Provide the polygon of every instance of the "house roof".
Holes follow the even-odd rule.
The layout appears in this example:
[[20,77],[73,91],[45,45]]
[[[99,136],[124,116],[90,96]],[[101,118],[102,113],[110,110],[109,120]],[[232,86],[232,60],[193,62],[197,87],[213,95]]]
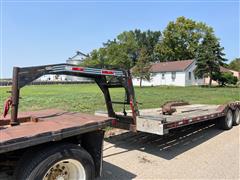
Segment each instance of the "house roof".
[[220,72],[230,72],[231,74],[231,70],[226,68],[222,66],[220,66]]
[[163,62],[152,64],[151,69],[150,67],[150,72],[170,72],[183,71],[187,69],[194,61],[195,60],[180,60],[182,61],[177,61]]
[[228,72],[232,74],[238,78],[239,80],[240,78],[240,72],[239,71],[231,70],[233,69],[228,69],[222,66],[220,66],[220,72],[224,72],[222,73]]

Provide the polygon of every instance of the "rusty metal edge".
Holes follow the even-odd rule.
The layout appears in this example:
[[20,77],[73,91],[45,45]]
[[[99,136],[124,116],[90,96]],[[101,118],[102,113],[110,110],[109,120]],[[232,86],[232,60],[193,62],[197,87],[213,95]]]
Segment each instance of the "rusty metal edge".
[[63,129],[62,131],[51,132],[40,134],[36,136],[27,138],[29,137],[24,138],[14,139],[14,141],[5,142],[1,144],[0,145],[0,153],[4,153],[29,147],[49,142],[59,141],[66,138],[74,136],[83,134],[89,132],[99,130],[111,125],[111,123],[112,119],[107,120],[107,121],[100,123],[82,126],[74,128]]

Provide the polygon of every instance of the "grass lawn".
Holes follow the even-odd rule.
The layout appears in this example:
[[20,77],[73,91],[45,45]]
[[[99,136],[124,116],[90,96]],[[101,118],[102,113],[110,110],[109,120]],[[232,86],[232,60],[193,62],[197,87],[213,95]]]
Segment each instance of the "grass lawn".
[[[100,90],[97,85],[91,84],[86,84],[84,85],[58,85],[36,86],[26,86],[21,90],[20,111],[33,110],[48,108],[59,108],[71,111],[76,111],[92,113],[96,110],[106,110],[103,96]],[[226,102],[240,100],[240,88],[216,88],[194,87],[161,87],[148,87],[140,88],[136,87],[135,89],[138,103],[139,102],[144,104],[138,106],[141,108],[153,108],[160,107],[165,101],[174,100],[185,100],[191,103],[216,104],[228,103]],[[124,93],[123,89],[111,89],[112,99],[115,101],[122,101],[124,97]],[[0,107],[3,107],[4,100],[10,95],[6,91],[11,89],[8,87],[0,87]],[[122,105],[121,105],[114,106],[116,111],[122,111]]]

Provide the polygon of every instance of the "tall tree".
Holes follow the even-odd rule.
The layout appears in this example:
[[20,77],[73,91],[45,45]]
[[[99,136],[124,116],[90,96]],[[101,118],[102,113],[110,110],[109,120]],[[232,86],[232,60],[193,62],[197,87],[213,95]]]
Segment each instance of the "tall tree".
[[235,58],[237,59],[232,60],[229,65],[228,68],[234,70],[239,71],[240,73],[240,58]]
[[104,48],[101,48],[97,50],[96,49],[91,52],[89,56],[90,57],[85,58],[82,65],[87,66],[100,68],[104,68],[105,64],[104,66],[105,62],[104,63],[105,59],[106,52]]
[[184,17],[178,17],[175,22],[173,21],[169,22],[169,23],[166,28],[163,32],[163,36],[161,41],[156,46],[154,51],[159,61],[169,61],[180,60],[193,59],[201,41],[204,35],[207,31],[213,31],[212,28],[201,22],[197,22],[190,19],[188,19]]
[[133,76],[134,76],[140,79],[140,87],[142,87],[142,82],[145,78],[145,80],[150,80],[150,73],[149,71],[151,66],[150,61],[151,63],[151,58],[147,51],[147,49],[143,48],[140,51],[139,58],[136,64],[132,69]]
[[161,34],[160,31],[142,31],[135,29],[137,30],[131,31],[125,31],[117,36],[117,38],[113,40],[108,40],[105,44],[104,42],[103,47],[98,50],[94,50],[90,55],[90,56],[91,57],[86,59],[84,64],[88,65],[97,66],[102,66],[104,63],[104,67],[108,66],[126,68],[124,69],[129,69],[133,67],[137,62],[140,55],[140,52],[142,48],[144,48],[150,56],[150,60],[154,62],[153,50],[154,52],[155,45],[159,42]]
[[156,44],[160,43],[161,33],[160,31],[151,31],[149,30],[142,32],[140,30],[136,29],[134,32],[136,41],[137,42],[138,50],[141,50],[143,48],[148,52],[146,53],[150,54],[151,61],[155,61],[154,56],[151,55],[153,54]]
[[226,60],[224,57],[225,55],[223,52],[224,48],[220,46],[219,40],[216,38],[212,32],[207,32],[203,40],[199,46],[198,50],[196,54],[196,64],[197,66],[195,70],[195,76],[199,78],[201,78],[205,76],[209,76],[210,80],[209,81],[209,86],[211,86],[214,73],[220,73],[220,66],[223,65]]
[[108,42],[107,48],[105,47],[97,49],[99,50],[94,50],[90,53],[90,57],[86,58],[83,63],[83,65],[92,67],[105,68],[120,68],[129,69],[131,66],[131,58],[130,58],[125,50],[124,46],[114,41],[110,42]]

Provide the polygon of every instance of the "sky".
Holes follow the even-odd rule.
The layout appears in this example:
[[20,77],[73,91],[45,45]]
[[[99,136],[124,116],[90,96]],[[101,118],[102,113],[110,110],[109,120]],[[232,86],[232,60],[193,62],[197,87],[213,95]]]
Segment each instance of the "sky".
[[177,17],[182,16],[198,21],[202,21],[214,28],[216,36],[220,39],[221,44],[225,49],[226,58],[230,60],[240,57],[239,38],[239,30],[240,26],[239,19],[239,1],[235,0],[221,0],[200,1],[202,0],[192,1],[188,0],[182,1],[157,1],[159,0],[151,1],[120,1],[109,0],[101,1],[67,1],[37,0],[39,1],[27,0],[23,1],[19,0],[0,0],[1,27],[0,32],[1,49],[0,54],[1,61],[0,78],[7,78],[11,77],[13,65],[21,67],[65,62],[65,60],[74,55],[77,49],[85,53],[89,53],[94,49],[101,47],[103,42],[114,38],[120,33],[124,31],[137,29],[146,30],[158,30],[163,31],[169,22],[176,20]]

